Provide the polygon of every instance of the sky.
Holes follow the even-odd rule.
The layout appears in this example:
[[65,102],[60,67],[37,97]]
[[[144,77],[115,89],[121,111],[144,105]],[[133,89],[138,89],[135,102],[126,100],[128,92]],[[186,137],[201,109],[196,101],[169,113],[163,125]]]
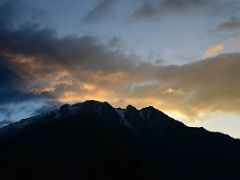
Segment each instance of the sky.
[[129,103],[139,108],[151,105],[190,126],[202,126],[209,130],[221,132],[236,138],[240,138],[240,46],[240,1],[234,0],[95,0],[0,0],[0,121],[0,126],[51,110],[62,104],[79,102],[91,99],[110,102],[114,107],[126,107]]

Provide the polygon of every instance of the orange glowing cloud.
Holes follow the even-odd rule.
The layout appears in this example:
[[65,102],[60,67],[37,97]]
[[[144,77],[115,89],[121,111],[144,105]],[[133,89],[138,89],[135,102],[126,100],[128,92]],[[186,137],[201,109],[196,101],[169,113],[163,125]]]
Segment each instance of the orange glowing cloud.
[[[36,39],[41,39],[40,44],[36,44],[37,49],[26,45],[27,49],[22,53],[22,41],[16,42],[14,47],[9,45],[4,51],[0,51],[2,57],[3,64],[27,81],[27,86],[20,86],[25,93],[36,94],[47,94],[48,100],[63,103],[71,103],[93,99],[101,101],[107,101],[114,106],[126,107],[129,103],[139,108],[150,105],[154,106],[167,113],[187,119],[192,120],[199,119],[205,115],[218,111],[240,113],[239,109],[240,103],[239,95],[240,87],[239,83],[240,77],[240,54],[235,53],[221,55],[196,62],[183,65],[172,65],[168,66],[160,65],[156,65],[147,61],[142,61],[134,56],[127,55],[119,51],[109,50],[109,46],[100,43],[93,37],[72,38],[60,39],[52,35],[43,37],[47,38],[42,42],[42,36],[32,37]],[[210,57],[220,52],[224,49],[224,45],[219,43],[210,48],[204,53],[204,57]],[[48,49],[42,47],[44,42]]]
[[211,57],[219,53],[224,49],[224,45],[220,43],[216,43],[218,44],[215,44],[204,52],[203,55],[205,57]]
[[[124,69],[107,71],[108,70],[98,70],[87,68],[83,69],[80,65],[75,71],[75,67],[71,69],[55,64],[52,66],[45,66],[41,59],[36,69],[34,62],[40,60],[32,57],[16,56],[15,61],[11,61],[15,66],[16,72],[28,78],[29,86],[25,87],[24,91],[36,94],[48,93],[53,95],[55,101],[62,103],[73,103],[92,99],[102,101],[107,101],[116,107],[126,107],[126,105],[131,104],[139,108],[151,105],[156,107],[172,116],[187,120],[195,120],[200,119],[205,115],[216,111],[240,113],[237,107],[240,107],[239,93],[240,87],[237,83],[240,79],[239,71],[240,67],[239,58],[240,54],[226,54],[201,61],[180,66],[155,66],[145,63],[136,66],[130,63]],[[24,58],[22,61],[18,58]]]

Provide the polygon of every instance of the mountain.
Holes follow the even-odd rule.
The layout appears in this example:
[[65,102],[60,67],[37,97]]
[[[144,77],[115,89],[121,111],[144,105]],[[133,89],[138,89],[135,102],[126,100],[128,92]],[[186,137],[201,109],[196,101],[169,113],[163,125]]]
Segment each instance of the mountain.
[[223,134],[210,132],[202,128],[195,128],[187,127],[182,123],[173,119],[162,112],[150,106],[139,110],[129,104],[126,109],[114,108],[107,102],[87,101],[71,105],[65,104],[56,110],[11,124],[0,129],[0,178],[5,180],[10,179],[18,180],[33,179],[74,179],[142,179],[146,180],[159,179],[240,179],[239,167],[240,157],[240,141]]

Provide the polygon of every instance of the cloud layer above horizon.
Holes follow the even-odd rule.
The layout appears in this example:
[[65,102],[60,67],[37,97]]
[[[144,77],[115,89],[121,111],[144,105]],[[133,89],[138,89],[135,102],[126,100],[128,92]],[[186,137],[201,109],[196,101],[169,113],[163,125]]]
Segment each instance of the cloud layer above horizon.
[[[181,65],[162,65],[147,61],[133,54],[130,54],[120,48],[121,44],[117,39],[112,39],[105,43],[94,36],[82,36],[72,35],[61,37],[58,36],[55,30],[48,28],[44,28],[33,22],[25,22],[18,24],[15,23],[16,2],[12,1],[7,3],[0,4],[0,10],[9,8],[0,19],[0,79],[1,83],[0,88],[0,111],[6,121],[14,117],[8,114],[18,105],[23,109],[29,103],[37,102],[36,110],[43,109],[48,106],[65,103],[72,103],[89,99],[93,99],[103,101],[107,101],[114,106],[119,106],[124,107],[130,103],[140,108],[144,106],[152,105],[170,114],[176,114],[188,120],[198,120],[206,114],[213,113],[218,111],[239,114],[240,99],[239,95],[240,87],[239,83],[240,79],[240,53],[231,53],[214,56],[223,49],[223,44],[216,44],[204,53],[205,59]],[[173,8],[178,1],[164,1],[166,6]],[[95,17],[94,12],[90,13],[87,19],[93,20]],[[103,1],[110,7],[116,1]],[[101,12],[101,5],[97,5],[97,11]],[[179,1],[183,9],[185,1]],[[199,1],[194,2],[201,4],[206,1]],[[21,106],[18,104],[25,104]]]

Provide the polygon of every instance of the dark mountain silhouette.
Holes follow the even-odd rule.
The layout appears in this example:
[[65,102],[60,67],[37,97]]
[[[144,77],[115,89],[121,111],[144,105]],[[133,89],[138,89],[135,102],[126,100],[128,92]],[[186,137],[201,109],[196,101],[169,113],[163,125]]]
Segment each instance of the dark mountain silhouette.
[[86,101],[87,102],[71,105],[65,104],[58,109],[45,114],[27,119],[11,124],[0,129],[0,179],[6,180],[9,179],[24,180],[29,179],[68,179],[72,180],[79,179],[102,179],[106,180],[125,179],[142,179],[146,180],[159,179],[240,179],[239,162],[240,164],[240,141],[223,134],[210,132],[202,128],[190,128],[152,107],[148,107],[138,110],[129,104],[126,109],[114,108],[106,102]]

